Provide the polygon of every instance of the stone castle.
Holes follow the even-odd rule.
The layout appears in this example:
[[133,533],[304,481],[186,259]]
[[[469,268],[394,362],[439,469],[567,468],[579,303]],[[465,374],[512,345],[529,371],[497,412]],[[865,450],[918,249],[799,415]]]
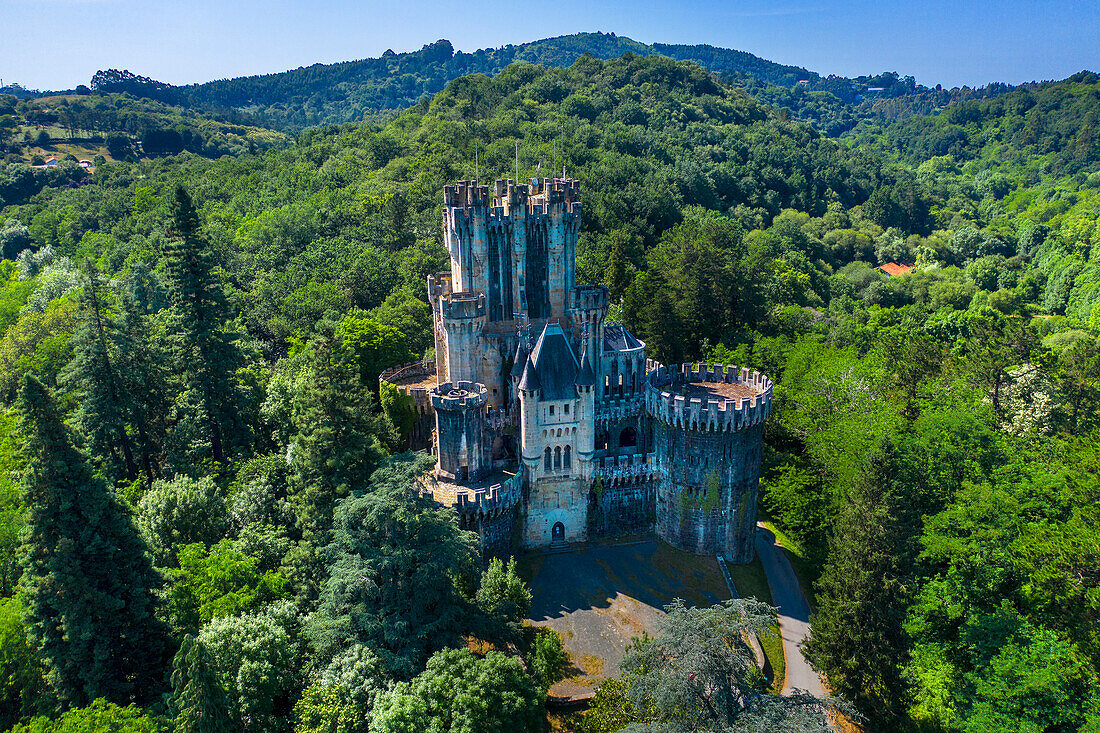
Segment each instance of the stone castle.
[[619,322],[610,321],[607,288],[575,283],[575,256],[582,211],[577,180],[535,178],[527,185],[499,179],[492,188],[467,181],[444,187],[443,227],[452,270],[427,278],[435,333],[435,363],[412,364],[389,370],[380,377],[411,397],[421,418],[412,433],[413,447],[431,447],[438,460],[433,498],[456,509],[463,527],[478,532],[485,552],[504,555],[516,548],[558,547],[599,537],[652,532],[678,548],[698,553],[718,553],[737,563],[752,560],[763,423],[771,408],[772,384],[766,376],[747,368],[707,365],[666,367],[646,358],[645,346]]

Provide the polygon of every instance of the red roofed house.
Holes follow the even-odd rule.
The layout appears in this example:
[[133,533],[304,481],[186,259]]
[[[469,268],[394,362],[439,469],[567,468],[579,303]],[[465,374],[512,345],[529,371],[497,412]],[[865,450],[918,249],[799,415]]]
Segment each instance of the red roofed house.
[[909,274],[912,270],[912,266],[908,265],[902,265],[894,262],[890,262],[874,268],[881,271],[890,277],[894,277]]

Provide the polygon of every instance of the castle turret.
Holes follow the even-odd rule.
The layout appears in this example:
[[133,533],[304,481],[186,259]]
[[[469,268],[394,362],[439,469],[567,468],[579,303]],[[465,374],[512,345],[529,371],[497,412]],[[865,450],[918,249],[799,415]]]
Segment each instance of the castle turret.
[[660,469],[657,497],[657,534],[676,547],[696,553],[724,553],[732,562],[748,562],[752,559],[763,423],[771,410],[772,382],[759,372],[717,365],[695,369],[689,363],[676,368],[659,367],[648,375],[645,395],[647,412],[653,417],[655,456]]
[[579,424],[577,432],[576,448],[578,464],[586,478],[590,478],[589,466],[595,450],[595,397],[596,377],[589,358],[587,344],[582,347],[579,370],[575,382],[578,394],[577,420]]
[[442,478],[459,482],[480,480],[490,473],[491,461],[486,454],[486,427],[485,423],[486,387],[477,383],[461,381],[442,383],[431,391],[431,401],[435,412],[438,460],[437,475]]
[[535,470],[541,457],[540,446],[537,438],[539,426],[538,404],[541,387],[535,370],[532,366],[530,359],[525,359],[524,367],[517,386],[520,408],[521,444],[522,460],[529,470]]
[[477,369],[480,359],[479,340],[486,322],[486,302],[484,294],[469,292],[456,292],[444,297],[441,301],[441,313],[446,341],[446,350],[447,378],[452,382],[466,381],[473,382],[479,379]]

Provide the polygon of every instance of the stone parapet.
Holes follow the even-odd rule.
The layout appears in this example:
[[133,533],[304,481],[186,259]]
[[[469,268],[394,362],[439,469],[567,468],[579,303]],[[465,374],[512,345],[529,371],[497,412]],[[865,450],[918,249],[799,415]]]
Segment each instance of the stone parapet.
[[445,382],[430,391],[431,404],[435,410],[468,410],[482,408],[487,400],[487,389],[483,384],[472,382],[460,381],[456,383]]
[[595,405],[595,418],[596,422],[615,421],[636,417],[642,413],[646,406],[646,400],[643,394],[632,394],[627,396],[602,398]]
[[484,293],[470,292],[457,292],[443,296],[442,305],[443,318],[449,320],[483,319],[486,314],[486,301]]
[[[676,428],[720,432],[734,431],[761,424],[770,413],[772,397],[772,381],[760,372],[744,367],[700,364],[697,369],[693,364],[683,364],[672,367],[657,365],[647,376],[645,395],[647,410],[652,417]],[[705,400],[676,393],[686,386],[695,383],[742,385],[753,393],[745,397],[710,399]]]

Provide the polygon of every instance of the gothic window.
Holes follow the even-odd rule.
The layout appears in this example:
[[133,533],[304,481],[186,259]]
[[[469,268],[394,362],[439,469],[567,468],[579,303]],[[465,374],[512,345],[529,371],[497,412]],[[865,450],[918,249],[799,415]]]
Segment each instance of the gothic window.
[[551,451],[550,447],[546,447],[544,453],[544,467],[546,472],[550,472],[552,470],[551,461]]
[[610,377],[605,374],[604,383],[604,388],[603,393],[605,397],[610,395]]
[[571,446],[566,445],[564,450],[563,465],[565,469],[571,469]]
[[561,447],[559,446],[554,448],[554,469],[557,470],[561,468],[562,464]]
[[637,445],[637,437],[636,432],[633,428],[628,426],[629,427],[624,428],[619,437],[619,443],[620,447],[633,447]]

